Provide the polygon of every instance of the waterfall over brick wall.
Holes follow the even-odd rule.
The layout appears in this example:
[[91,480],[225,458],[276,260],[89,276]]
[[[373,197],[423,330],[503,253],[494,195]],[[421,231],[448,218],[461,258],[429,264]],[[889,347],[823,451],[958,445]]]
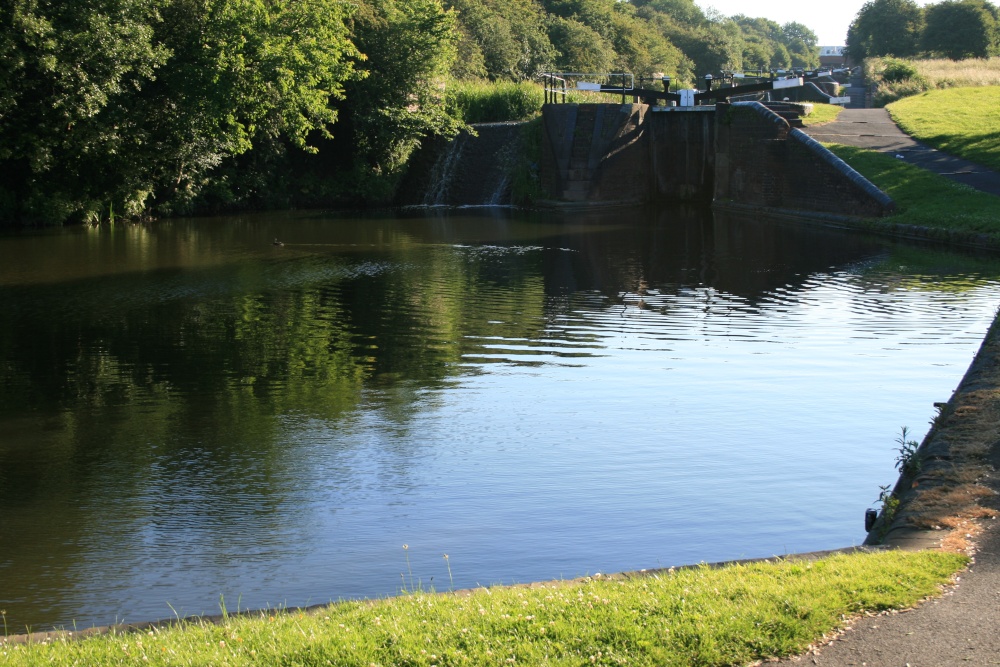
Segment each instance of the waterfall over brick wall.
[[510,205],[512,175],[520,152],[522,123],[490,123],[471,125],[475,134],[464,132],[450,141],[433,141],[425,144],[411,162],[410,173],[401,188],[399,200],[404,205],[447,206],[495,206]]

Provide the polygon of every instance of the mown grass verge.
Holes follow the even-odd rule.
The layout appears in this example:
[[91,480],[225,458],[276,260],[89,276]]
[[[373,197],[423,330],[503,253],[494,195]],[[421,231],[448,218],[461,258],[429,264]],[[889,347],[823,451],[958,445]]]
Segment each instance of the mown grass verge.
[[638,577],[587,580],[522,587],[478,589],[468,594],[415,593],[378,601],[338,603],[313,612],[269,612],[224,618],[220,623],[184,622],[143,632],[100,636],[79,640],[0,647],[0,661],[7,665],[334,665],[368,667],[375,665],[616,665],[701,666],[745,664],[771,656],[795,654],[845,624],[850,615],[910,606],[937,593],[968,560],[951,552],[896,552],[836,554],[816,561],[793,560],[733,565],[717,569],[705,566]]
[[928,238],[959,240],[962,235],[986,235],[995,244],[1000,245],[1000,197],[980,192],[970,187],[906,163],[891,156],[860,148],[831,144],[829,149],[896,201],[897,213],[873,224],[893,223],[926,228]]
[[1000,86],[935,90],[899,100],[886,107],[893,119],[903,131],[920,141],[950,154],[959,156],[995,170],[1000,170],[1000,99]]
[[841,106],[821,103],[812,103],[812,111],[807,115],[800,118],[803,124],[807,126],[816,125],[834,121],[844,109]]

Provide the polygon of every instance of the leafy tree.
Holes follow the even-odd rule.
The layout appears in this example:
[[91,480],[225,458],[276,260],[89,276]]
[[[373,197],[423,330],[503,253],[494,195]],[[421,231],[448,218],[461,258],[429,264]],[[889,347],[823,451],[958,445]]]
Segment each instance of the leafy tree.
[[892,55],[899,57],[914,56],[918,50],[920,36],[923,29],[923,10],[912,0],[870,0],[861,9],[850,26],[847,35],[847,48],[852,59],[859,61],[868,57]]
[[462,124],[446,112],[443,97],[443,83],[455,56],[456,31],[454,14],[445,10],[439,0],[362,0],[350,23],[353,42],[365,57],[357,66],[367,75],[345,85],[345,100],[337,105],[345,126],[330,151],[336,160],[330,167],[349,173],[347,189],[365,199],[381,199],[389,196],[396,177],[400,175],[407,159],[423,138],[429,135],[454,136]]
[[546,16],[540,5],[530,0],[449,0],[447,6],[456,12],[458,36],[457,48],[459,53],[452,67],[452,74],[460,79],[488,76],[493,79],[526,80],[549,68],[556,55],[545,28]]
[[617,11],[612,18],[613,33],[611,43],[617,55],[615,69],[630,71],[641,76],[648,76],[655,72],[667,74],[673,77],[686,70],[687,64],[684,54],[658,31],[655,25],[638,17],[634,11]]
[[606,39],[611,39],[613,32],[613,18],[619,3],[615,0],[542,0],[542,5],[552,16],[574,20],[594,30]]
[[924,9],[926,24],[922,36],[921,44],[923,49],[929,53],[957,60],[967,58],[987,58],[1000,53],[1000,29],[998,25],[998,9],[984,0],[947,0],[943,2],[928,6]]
[[781,27],[780,41],[788,51],[792,67],[800,67],[808,69],[819,67],[819,54],[818,39],[815,33],[805,25],[795,22],[788,22]]
[[315,150],[309,143],[311,135],[330,137],[330,126],[338,117],[331,103],[343,98],[345,83],[356,76],[354,69],[358,54],[349,39],[344,5],[333,0],[306,0],[299,2],[273,3],[260,0],[173,0],[163,13],[164,20],[157,33],[174,54],[164,72],[144,92],[140,107],[149,111],[145,119],[147,161],[154,166],[155,204],[163,213],[186,209],[212,177],[212,169],[229,157],[244,154],[255,145],[283,136],[300,149]]
[[738,15],[731,18],[741,29],[743,37],[742,66],[748,69],[786,68],[791,66],[791,60],[787,51],[781,40],[783,36],[781,26],[775,22],[764,18],[753,18],[742,15]]
[[8,108],[0,121],[0,204],[5,220],[25,219],[59,222],[149,211],[172,212],[186,209],[211,177],[211,171],[227,157],[247,152],[258,138],[286,137],[294,146],[306,147],[311,133],[326,134],[337,113],[328,103],[342,96],[343,82],[352,76],[354,51],[344,23],[347,7],[336,0],[271,1],[267,0],[84,0],[72,3],[19,0],[3,17],[4,44],[13,65],[0,98]]
[[560,71],[569,72],[604,73],[613,70],[616,62],[616,54],[612,45],[595,30],[575,19],[551,15],[548,25],[550,39],[559,51],[555,65]]
[[[69,217],[83,217],[109,190],[128,201],[132,174],[111,175],[98,157],[112,155],[124,139],[124,131],[112,111],[124,96],[141,88],[166,61],[169,51],[154,42],[153,24],[163,3],[158,0],[88,0],[72,3],[45,3],[34,0],[12,0],[0,12],[0,47],[4,64],[0,71],[0,219],[60,222]],[[117,171],[126,167],[119,163],[114,165]]]
[[707,22],[706,16],[693,0],[632,0],[632,4],[638,8],[668,16],[679,24],[691,27],[701,25]]
[[669,39],[674,43],[693,61],[692,72],[695,79],[700,80],[707,73],[717,73],[724,70],[735,70],[743,67],[743,55],[744,41],[740,27],[733,21],[724,19],[720,21],[711,21],[702,26],[691,28],[676,26],[667,32]]

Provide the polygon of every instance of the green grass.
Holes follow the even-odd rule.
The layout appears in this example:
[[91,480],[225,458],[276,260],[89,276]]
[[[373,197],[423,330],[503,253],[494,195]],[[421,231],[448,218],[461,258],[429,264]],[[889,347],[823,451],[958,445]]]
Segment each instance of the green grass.
[[859,148],[837,145],[829,145],[830,150],[890,196],[897,203],[897,213],[886,219],[890,223],[913,225],[944,231],[939,237],[944,241],[949,233],[972,234],[985,234],[993,237],[994,242],[1000,243],[1000,197],[977,191],[970,187],[911,165],[887,155]]
[[937,592],[968,560],[963,556],[940,552],[879,552],[833,556],[817,561],[778,561],[713,569],[706,566],[638,578],[559,583],[525,587],[479,589],[469,595],[414,593],[380,601],[339,603],[315,612],[272,612],[228,617],[218,624],[191,622],[144,632],[0,648],[0,662],[6,665],[335,665],[365,667],[373,665],[618,665],[699,666],[745,664],[771,656],[795,654],[843,624],[850,614],[906,607]]
[[902,99],[887,106],[889,113],[904,132],[925,143],[945,152],[965,158],[996,170],[1000,170],[1000,93],[1000,87],[985,87],[978,87],[935,90]]
[[803,124],[807,126],[816,125],[834,121],[843,110],[842,106],[818,103],[812,103],[813,107],[812,111],[809,115],[801,117]]

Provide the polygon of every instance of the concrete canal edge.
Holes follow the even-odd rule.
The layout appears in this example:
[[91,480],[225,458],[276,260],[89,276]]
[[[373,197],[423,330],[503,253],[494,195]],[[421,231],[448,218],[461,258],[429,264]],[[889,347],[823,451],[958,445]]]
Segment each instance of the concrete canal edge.
[[[337,602],[333,601],[301,607],[279,607],[238,611],[225,614],[188,616],[146,622],[122,623],[105,626],[96,626],[79,630],[55,630],[5,636],[0,636],[0,646],[12,645],[40,644],[77,641],[97,636],[148,632],[188,622],[220,625],[233,618],[258,617],[283,613],[320,613]],[[787,555],[706,563],[691,564],[606,574],[601,573],[570,579],[508,584],[502,586],[506,588],[527,589],[548,588],[586,583],[593,581],[610,581],[667,575],[679,571],[701,568],[717,569],[730,566],[793,560],[814,561],[837,554],[866,553],[883,550],[889,547],[861,545],[853,547]],[[437,595],[471,596],[488,588],[481,586],[475,588],[434,592]],[[362,601],[375,603],[387,598],[370,598]]]
[[934,404],[939,412],[925,438],[910,456],[901,456],[901,474],[882,506],[877,520],[869,532],[865,544],[915,550],[933,548],[965,550],[974,545],[975,536],[999,515],[997,511],[982,503],[985,499],[996,495],[1000,481],[995,472],[1000,463],[1000,317],[996,317],[969,368],[949,400]]

